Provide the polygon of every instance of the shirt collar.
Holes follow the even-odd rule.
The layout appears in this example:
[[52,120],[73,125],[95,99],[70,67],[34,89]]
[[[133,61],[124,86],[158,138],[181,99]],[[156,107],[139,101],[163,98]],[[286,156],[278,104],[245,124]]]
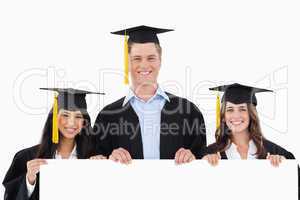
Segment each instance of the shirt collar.
[[[155,93],[148,101],[150,101],[157,96],[159,96],[163,97],[166,101],[170,102],[170,100],[168,96],[160,86],[159,85]],[[125,98],[122,106],[124,106],[133,98],[137,98],[138,100],[138,98],[135,94],[133,90],[130,88],[128,92],[128,93]]]
[[[231,143],[229,148],[226,150],[226,154],[229,159],[240,159],[240,155],[237,150],[237,146],[233,143]],[[250,139],[249,144],[249,146],[247,159],[255,159],[256,157],[255,153],[256,155],[257,149],[255,144],[252,139],[251,141]]]

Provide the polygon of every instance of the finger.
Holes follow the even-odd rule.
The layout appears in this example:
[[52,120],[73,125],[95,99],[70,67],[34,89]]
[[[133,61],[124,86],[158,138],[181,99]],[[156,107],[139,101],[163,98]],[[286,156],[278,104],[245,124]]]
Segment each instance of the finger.
[[180,149],[176,152],[175,157],[175,163],[178,164],[179,164],[179,158],[182,152],[182,150]]
[[207,160],[208,162],[208,155],[204,155],[206,156],[202,157],[202,160]]
[[216,167],[217,163],[216,155],[212,155],[212,161],[214,167],[215,165]]
[[209,155],[208,157],[208,161],[210,165],[214,166],[214,164],[213,160],[212,155]]
[[220,152],[217,152],[218,157],[221,159],[221,155]]
[[118,162],[118,159],[113,155],[115,154],[111,154],[109,157],[109,159],[115,162]]
[[192,154],[193,155],[189,158],[188,162],[192,162],[192,161],[196,160],[196,157]]
[[33,160],[29,162],[28,165],[31,166],[40,165],[47,164],[46,160]]
[[270,157],[270,153],[268,151],[266,159],[269,159]]
[[276,155],[276,164],[279,168],[280,160],[280,156],[278,155]]
[[189,149],[187,152],[186,150],[186,153],[183,159],[183,162],[186,163],[190,162],[190,159],[192,159],[194,155],[192,153]]
[[178,164],[182,164],[184,162],[184,158],[187,153],[184,149],[182,152],[181,150],[181,154],[180,152],[178,159]]
[[123,155],[125,155],[127,163],[131,163],[132,159],[130,153],[126,150],[125,149],[121,149],[121,150],[123,153]]
[[219,163],[219,155],[216,154],[215,157],[215,165],[216,167]]
[[178,164],[179,164],[179,159],[180,155],[184,149],[185,148],[181,148],[176,152],[175,157],[175,163]]

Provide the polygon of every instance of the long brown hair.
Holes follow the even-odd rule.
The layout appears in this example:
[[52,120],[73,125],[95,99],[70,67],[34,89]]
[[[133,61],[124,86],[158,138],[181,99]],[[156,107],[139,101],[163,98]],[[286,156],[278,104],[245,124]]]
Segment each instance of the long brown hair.
[[[262,133],[258,115],[256,108],[253,104],[247,103],[248,113],[249,113],[250,121],[248,128],[249,134],[249,138],[253,141],[256,146],[257,150],[256,154],[257,158],[262,159],[266,157],[266,153],[265,149],[263,145],[264,138]],[[227,126],[225,122],[226,102],[223,102],[221,108],[221,122],[220,127],[216,130],[215,135],[216,141],[215,146],[216,144],[216,151],[221,152],[223,152],[229,148],[232,142],[232,135],[230,130]]]

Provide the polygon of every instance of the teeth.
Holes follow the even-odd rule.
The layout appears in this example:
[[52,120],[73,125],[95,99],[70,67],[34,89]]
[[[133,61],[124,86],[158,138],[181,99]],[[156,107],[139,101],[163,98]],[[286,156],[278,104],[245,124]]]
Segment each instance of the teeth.
[[66,130],[69,132],[73,132],[77,129],[73,128],[67,128]]
[[147,75],[151,73],[148,71],[143,71],[145,72],[140,72],[140,74],[145,75]]
[[234,125],[239,125],[243,122],[241,121],[240,121],[232,122],[234,121],[230,122]]

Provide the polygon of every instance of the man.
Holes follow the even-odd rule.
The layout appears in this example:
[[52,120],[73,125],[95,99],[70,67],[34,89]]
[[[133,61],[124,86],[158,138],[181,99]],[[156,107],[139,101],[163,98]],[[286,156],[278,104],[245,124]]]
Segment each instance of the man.
[[202,115],[198,108],[188,100],[166,92],[160,87],[157,81],[161,65],[161,48],[156,34],[173,30],[167,29],[161,29],[144,26],[140,26],[112,33],[115,34],[129,36],[128,43],[125,39],[125,48],[129,48],[124,52],[128,54],[129,71],[131,80],[131,85],[127,96],[120,99],[104,108],[99,114],[95,122],[94,128],[94,132],[98,133],[96,141],[96,150],[97,154],[107,156],[112,160],[126,164],[130,163],[132,159],[174,159],[177,164],[187,163],[197,158],[202,158],[202,148],[206,146],[206,137],[204,120]]

